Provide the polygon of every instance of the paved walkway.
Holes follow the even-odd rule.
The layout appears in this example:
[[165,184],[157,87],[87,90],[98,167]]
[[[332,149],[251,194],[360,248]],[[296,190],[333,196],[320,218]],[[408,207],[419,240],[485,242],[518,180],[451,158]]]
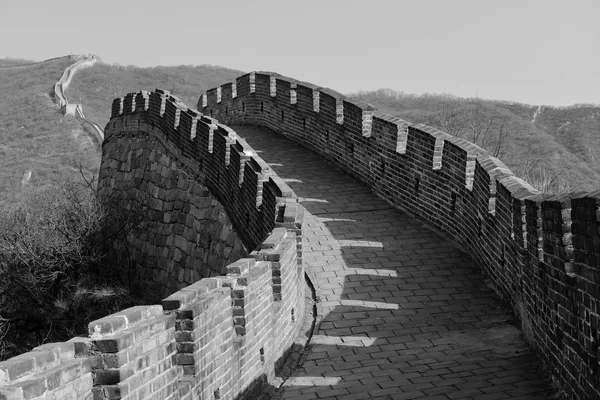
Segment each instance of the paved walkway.
[[324,316],[303,365],[284,383],[285,390],[277,398],[295,400],[324,399],[446,399],[549,399],[554,392],[534,355],[524,342],[520,330],[513,325],[511,314],[501,308],[500,300],[486,285],[479,269],[466,254],[416,220],[392,208],[350,177],[338,171],[315,154],[280,136],[251,127],[233,127],[289,185],[306,208],[304,258],[307,267],[314,274]]

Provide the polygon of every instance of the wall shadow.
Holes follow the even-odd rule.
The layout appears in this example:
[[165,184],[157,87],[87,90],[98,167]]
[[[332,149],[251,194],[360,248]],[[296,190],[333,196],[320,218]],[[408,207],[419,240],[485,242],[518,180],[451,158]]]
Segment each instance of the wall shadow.
[[305,360],[286,383],[280,398],[365,398],[441,398],[508,398],[549,399],[554,391],[549,381],[541,372],[541,365],[532,351],[526,344],[509,311],[486,283],[479,267],[450,241],[433,232],[418,221],[396,210],[369,192],[367,188],[307,149],[276,134],[255,127],[233,127],[292,189],[308,212],[305,219],[304,260],[316,277],[323,319],[314,336]]

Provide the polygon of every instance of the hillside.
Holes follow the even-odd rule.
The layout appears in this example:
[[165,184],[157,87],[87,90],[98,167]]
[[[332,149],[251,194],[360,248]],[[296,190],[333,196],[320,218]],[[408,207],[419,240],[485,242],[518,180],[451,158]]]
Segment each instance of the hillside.
[[0,67],[9,67],[18,65],[34,63],[33,61],[29,60],[13,58],[7,58],[5,59],[0,59]]
[[[560,192],[575,190],[590,190],[600,187],[600,167],[595,167],[594,158],[600,156],[600,129],[598,117],[594,115],[600,112],[598,107],[577,107],[561,108],[541,107],[517,103],[476,99],[465,99],[447,95],[411,95],[389,90],[379,90],[348,95],[378,106],[380,111],[395,115],[412,122],[429,124],[457,136],[461,136],[482,146],[498,156],[518,175],[533,183],[543,191]],[[82,102],[86,116],[104,126],[110,118],[110,108],[112,100],[129,92],[159,88],[168,90],[194,108],[198,98],[205,90],[235,79],[242,71],[213,66],[189,66],[142,68],[117,66],[100,63],[77,74],[68,92],[71,101]]]
[[[383,112],[395,115],[414,123],[425,123],[475,142],[498,156],[517,174],[545,191],[592,190],[600,186],[600,107],[589,105],[558,108],[535,106],[511,102],[461,98],[448,95],[413,95],[386,89],[356,93],[347,96],[371,103]],[[64,69],[74,61],[69,56],[33,64],[29,60],[0,59],[0,88],[3,94],[0,115],[0,203],[18,199],[22,192],[21,180],[28,170],[32,172],[30,186],[39,186],[65,175],[79,174],[75,165],[84,162],[87,173],[96,173],[101,155],[74,119],[61,117],[49,96],[52,87]],[[112,100],[129,92],[159,88],[168,90],[194,108],[200,94],[208,89],[235,79],[242,71],[213,66],[187,66],[142,68],[98,63],[91,68],[82,70],[75,75],[67,91],[70,102],[82,103],[86,117],[104,126],[109,120]]]
[[[2,96],[0,100],[0,203],[7,202],[11,203],[19,199],[26,188],[32,186],[40,186],[69,175],[79,174],[76,164],[83,162],[85,171],[95,172],[99,165],[98,151],[76,120],[63,117],[50,97],[51,90],[67,66],[74,62],[70,56],[31,65],[6,68],[0,68],[0,92]],[[21,186],[22,177],[31,170],[30,184]],[[9,64],[14,60],[0,60],[0,64]],[[24,60],[17,60],[19,64]]]
[[479,144],[500,158],[516,173],[543,191],[558,192],[577,190],[594,190],[600,187],[600,166],[596,162],[600,156],[600,106],[577,106],[556,108],[544,106],[540,107],[513,102],[485,100],[474,98],[461,98],[449,95],[413,95],[386,89],[355,93],[348,96],[374,104],[380,111],[394,115],[414,123],[424,123]]
[[244,72],[221,67],[204,65],[200,66],[164,66],[148,68],[127,67],[98,63],[91,68],[83,70],[76,75],[68,90],[67,95],[71,102],[79,102],[83,104],[85,116],[104,127],[109,120],[113,98],[121,97],[128,93],[143,90],[151,91],[157,88],[168,90],[189,106],[195,108],[200,95],[208,89],[232,81]]
[[[100,153],[75,119],[61,115],[50,97],[50,92],[66,67],[75,62],[70,56],[32,64],[29,60],[0,59],[0,89],[2,93],[0,116],[0,203],[14,202],[20,198],[24,188],[40,186],[58,179],[79,174],[77,166],[82,163],[87,174],[96,174],[100,161]],[[87,118],[104,126],[109,120],[112,100],[129,92],[145,89],[164,88],[181,98],[187,104],[195,108],[200,94],[207,89],[232,80],[243,72],[219,67],[205,66],[191,67],[187,66],[143,68],[117,66],[98,63],[94,67],[80,71],[74,77],[66,93],[71,103],[81,102]],[[31,182],[24,187],[20,184],[27,171],[31,171]]]
[[567,149],[580,160],[588,165],[596,174],[600,173],[600,165],[598,162],[600,159],[600,107],[589,105],[579,105],[565,108],[556,108],[540,107],[535,119],[535,126],[551,134],[555,139],[559,143]]

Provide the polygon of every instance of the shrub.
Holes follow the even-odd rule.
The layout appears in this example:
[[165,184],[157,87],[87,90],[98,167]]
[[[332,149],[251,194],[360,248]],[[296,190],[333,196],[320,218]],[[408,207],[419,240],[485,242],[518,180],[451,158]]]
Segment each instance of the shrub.
[[0,212],[0,318],[0,360],[8,358],[46,342],[65,340],[86,332],[88,322],[137,303],[120,277],[128,262],[123,251],[127,234],[137,227],[143,217],[143,203],[135,194],[127,198],[111,195],[98,195],[90,182],[65,181],[59,184],[47,185],[28,193],[22,203]]

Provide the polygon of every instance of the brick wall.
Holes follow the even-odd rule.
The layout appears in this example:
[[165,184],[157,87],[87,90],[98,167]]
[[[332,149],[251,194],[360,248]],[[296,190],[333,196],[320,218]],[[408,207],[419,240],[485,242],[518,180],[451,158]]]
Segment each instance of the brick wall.
[[60,107],[62,107],[68,104],[68,100],[65,94],[65,91],[70,83],[72,78],[75,73],[82,69],[91,67],[97,62],[97,58],[93,54],[88,56],[79,56],[76,62],[70,66],[66,68],[61,77],[55,85],[54,90],[54,96],[56,100]]
[[122,281],[127,282],[149,301],[157,301],[203,278],[225,274],[225,266],[248,255],[248,251],[234,227],[225,209],[205,185],[205,177],[181,151],[166,140],[159,127],[145,124],[138,115],[114,118],[103,146],[102,162],[99,180],[99,190],[141,197],[148,208],[141,226],[128,239],[127,253],[130,260],[130,267],[121,269]]
[[424,125],[414,125],[395,117],[377,112],[374,107],[348,99],[333,91],[271,73],[254,72],[239,77],[235,82],[210,90],[199,98],[198,109],[228,125],[249,124],[268,128],[294,140],[313,150],[357,178],[388,202],[421,218],[432,226],[449,234],[469,251],[487,275],[499,294],[511,305],[520,319],[525,336],[539,354],[557,384],[572,399],[600,398],[599,348],[600,274],[599,193],[574,193],[563,196],[540,195],[528,184],[515,176],[502,162],[475,145]]
[[[89,323],[89,338],[75,338],[68,342],[47,344],[27,353],[0,363],[0,399],[12,400],[33,399],[124,399],[128,400],[149,399],[163,400],[180,399],[256,399],[270,379],[274,378],[276,366],[282,363],[294,343],[304,311],[304,271],[298,258],[296,230],[279,227],[266,240],[266,248],[251,252],[252,258],[244,258],[227,266],[227,275],[203,279],[175,293],[163,300],[161,305],[133,307]],[[279,282],[278,276],[289,276]]]
[[80,357],[77,339],[68,342],[45,344],[29,352],[0,363],[0,399],[7,400],[35,399],[39,398],[50,399],[72,399],[87,398],[91,399],[91,393],[93,385],[92,364],[90,358]]
[[[191,232],[202,235],[202,225],[187,223],[187,216],[200,212],[200,203],[206,202],[222,224],[214,231],[215,221],[207,223],[209,233],[220,233],[220,238],[229,237],[229,225],[234,227],[238,239],[249,252],[248,256],[222,266],[223,275],[201,279],[171,294],[156,305],[133,307],[90,323],[88,337],[79,337],[67,342],[48,344],[0,363],[0,400],[40,399],[156,399],[217,399],[228,400],[256,399],[293,348],[304,316],[304,269],[302,261],[302,232],[303,210],[285,183],[277,177],[243,140],[237,138],[234,131],[186,107],[166,92],[132,94],[113,102],[113,115],[108,125],[100,177],[100,190],[126,191],[138,187],[150,194],[150,215],[154,216],[155,225],[131,238],[137,259],[140,277],[145,274],[144,265],[167,265],[178,248],[177,243],[157,244],[161,229],[169,230],[164,204],[182,202],[181,209],[186,218],[172,233],[164,233],[164,240],[179,235],[192,243]],[[181,286],[180,273],[167,275],[159,286],[168,289]],[[207,200],[205,188],[217,199]],[[161,255],[154,250],[161,246],[167,251]],[[185,263],[179,263],[186,281]],[[190,272],[191,282],[197,276]]]

